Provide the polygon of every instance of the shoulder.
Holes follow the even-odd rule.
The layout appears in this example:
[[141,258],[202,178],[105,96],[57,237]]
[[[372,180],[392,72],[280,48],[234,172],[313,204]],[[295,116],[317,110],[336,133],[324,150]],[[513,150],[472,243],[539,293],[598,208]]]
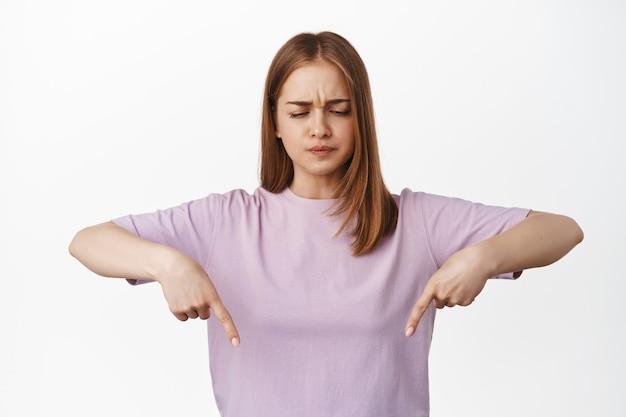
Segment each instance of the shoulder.
[[424,192],[415,192],[407,188],[403,190],[396,200],[401,214],[415,213],[423,218],[427,222],[433,222],[433,224],[438,224],[444,222],[451,224],[459,222],[465,222],[469,220],[474,220],[480,223],[485,222],[498,221],[499,218],[514,222],[519,221],[527,215],[528,209],[516,207],[507,207],[495,205],[490,205],[465,199]]
[[212,193],[205,197],[205,199],[219,204],[236,205],[259,205],[268,200],[275,198],[276,195],[260,187],[250,193],[243,189],[236,189],[223,193]]
[[222,204],[226,202],[242,202],[253,201],[258,198],[259,189],[256,190],[251,194],[247,191],[243,189],[236,189],[221,193],[215,192],[216,193],[211,193],[202,197],[192,200],[184,204]]
[[488,206],[482,203],[457,197],[448,196],[420,191],[414,191],[406,187],[399,195],[393,195],[399,205],[417,205],[422,209],[428,211],[437,211],[442,209],[453,210],[464,210],[472,207],[476,208],[483,207],[504,208],[503,207],[493,206]]
[[250,193],[243,189],[236,189],[223,193],[212,193],[201,199],[196,201],[199,206],[203,206],[213,211],[234,213],[240,211],[253,211],[260,210],[261,208],[270,204],[277,204],[281,201],[280,194],[274,194],[260,187]]
[[457,198],[451,197],[419,191],[414,191],[408,188],[404,188],[399,195],[395,194],[393,196],[397,203],[400,211],[408,209],[414,209],[416,208],[422,210],[426,209],[427,211],[436,210],[447,205],[456,204],[473,204],[471,202]]

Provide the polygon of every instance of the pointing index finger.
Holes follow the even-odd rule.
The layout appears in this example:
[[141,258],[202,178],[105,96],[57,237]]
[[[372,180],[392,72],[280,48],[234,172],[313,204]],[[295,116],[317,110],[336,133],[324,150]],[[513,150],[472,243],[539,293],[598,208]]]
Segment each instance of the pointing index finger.
[[408,320],[405,326],[405,333],[407,337],[411,337],[415,332],[420,321],[424,313],[429,307],[435,298],[434,290],[428,285],[424,289],[422,293],[415,304],[411,312]]
[[211,304],[211,308],[214,313],[214,317],[218,319],[224,330],[232,346],[238,347],[240,342],[240,337],[238,331],[230,314],[219,298]]

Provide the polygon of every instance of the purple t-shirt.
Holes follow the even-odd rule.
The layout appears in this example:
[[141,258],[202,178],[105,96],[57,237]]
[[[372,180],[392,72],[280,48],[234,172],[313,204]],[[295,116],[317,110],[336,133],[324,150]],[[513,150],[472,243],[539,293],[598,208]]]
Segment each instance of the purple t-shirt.
[[318,417],[322,416],[387,417],[429,416],[428,361],[435,311],[432,305],[426,312],[413,338],[405,338],[404,326],[411,309],[429,278],[451,255],[464,247],[498,234],[522,220],[529,210],[488,206],[463,200],[404,190],[396,199],[399,209],[398,227],[372,253],[356,257],[351,255],[351,238],[347,232],[335,237],[341,220],[326,213],[335,201],[303,199],[288,189],[275,195],[259,187],[252,196],[241,190],[217,194],[154,213],[122,217],[114,222],[140,237],[176,248],[192,257],[205,268],[237,325],[242,343],[238,348],[231,347],[218,321],[212,318],[207,321],[210,363],[215,400],[223,417]]

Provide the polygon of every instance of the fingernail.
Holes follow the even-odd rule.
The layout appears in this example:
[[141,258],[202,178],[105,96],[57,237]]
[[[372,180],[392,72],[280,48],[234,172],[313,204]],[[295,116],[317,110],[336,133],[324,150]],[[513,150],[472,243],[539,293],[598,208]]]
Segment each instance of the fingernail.
[[407,328],[405,333],[407,337],[408,337],[412,336],[415,330],[414,327],[411,327]]
[[238,338],[237,337],[233,337],[231,340],[231,343],[233,347],[238,347],[240,343]]

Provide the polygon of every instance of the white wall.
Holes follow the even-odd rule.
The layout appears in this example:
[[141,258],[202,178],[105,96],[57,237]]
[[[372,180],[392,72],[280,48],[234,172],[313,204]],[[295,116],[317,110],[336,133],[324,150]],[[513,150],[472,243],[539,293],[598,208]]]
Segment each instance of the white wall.
[[334,30],[348,38],[360,52],[370,70],[386,181],[394,193],[405,187],[500,205],[516,205],[574,216],[586,233],[586,240],[561,262],[540,270],[528,270],[518,282],[491,282],[473,306],[442,311],[438,316],[431,357],[432,416],[625,416],[624,390],[626,369],[623,295],[626,289],[621,262],[625,247],[623,143],[626,138],[626,4],[620,1],[588,0],[380,2],[320,0],[307,3],[279,1],[70,1],[4,0],[0,2],[0,197],[2,216],[0,239],[0,416],[132,416],[217,415],[212,397],[203,322],[179,323],[168,311],[157,284],[138,288],[93,275],[67,254],[67,246],[77,229],[125,214],[150,211],[232,188],[254,189],[257,183],[260,106],[264,76],[274,52],[291,36],[302,31]]

